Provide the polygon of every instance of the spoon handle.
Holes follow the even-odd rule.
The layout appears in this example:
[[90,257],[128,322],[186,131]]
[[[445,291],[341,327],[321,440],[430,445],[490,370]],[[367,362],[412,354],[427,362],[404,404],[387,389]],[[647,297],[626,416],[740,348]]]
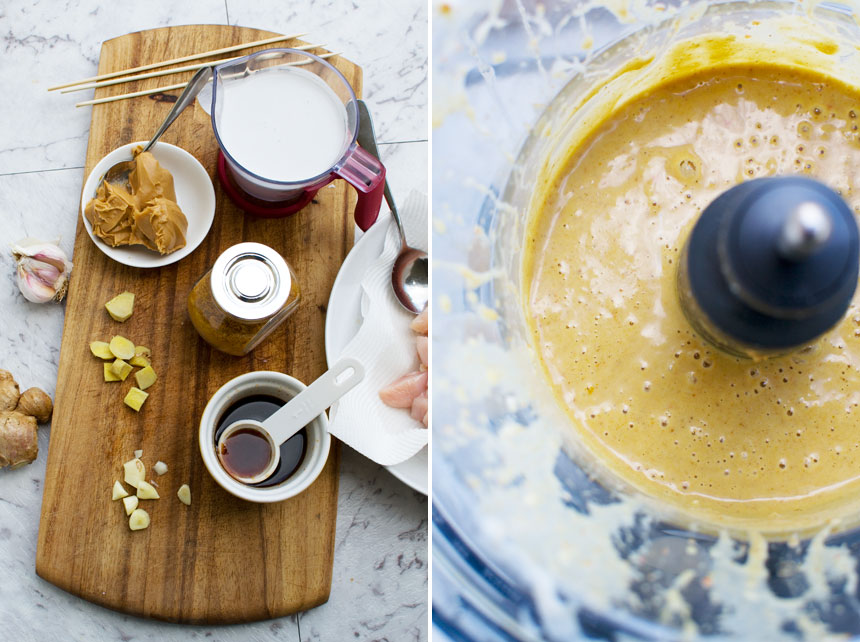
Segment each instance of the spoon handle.
[[262,423],[263,427],[271,436],[276,445],[283,443],[312,421],[361,381],[364,377],[364,369],[356,359],[345,358],[338,361],[335,365]]
[[[358,141],[361,146],[379,160],[379,155],[373,122],[366,104],[362,99],[357,100],[359,113],[359,124]],[[383,193],[386,202],[396,223],[403,247],[407,244],[405,232],[388,183],[386,178],[384,185]]]
[[212,70],[211,66],[206,66],[198,70],[190,80],[161,125],[152,138],[142,150],[144,152],[148,151],[188,105],[191,104],[201,90],[212,76]]

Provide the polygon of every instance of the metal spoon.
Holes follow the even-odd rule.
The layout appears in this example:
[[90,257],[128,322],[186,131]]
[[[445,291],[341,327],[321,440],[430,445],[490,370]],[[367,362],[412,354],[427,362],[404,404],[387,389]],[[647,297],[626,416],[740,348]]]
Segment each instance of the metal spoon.
[[[426,306],[429,298],[428,257],[426,253],[408,245],[401,220],[386,180],[384,187],[384,196],[396,223],[401,240],[401,249],[395,260],[392,272],[392,284],[396,299],[405,309],[416,314],[422,312]],[[367,151],[379,159],[375,134],[371,117],[364,101],[358,99],[359,121],[358,142]]]
[[[228,426],[220,435],[217,446],[217,456],[228,473],[236,479],[248,484],[259,483],[269,478],[276,471],[280,458],[280,446],[312,421],[364,379],[365,370],[357,360],[350,358],[343,358],[263,422],[250,419],[239,419]],[[252,475],[244,477],[232,472],[225,463],[228,438],[239,430],[247,432],[254,432],[267,442],[270,453],[268,463],[263,469]]]
[[[143,148],[141,153],[149,150],[158,140],[186,107],[193,102],[197,95],[210,79],[212,75],[212,68],[208,66],[198,70],[191,79],[152,138]],[[127,188],[129,181],[129,175],[136,165],[134,159],[127,161],[120,161],[109,168],[98,185],[104,182]]]

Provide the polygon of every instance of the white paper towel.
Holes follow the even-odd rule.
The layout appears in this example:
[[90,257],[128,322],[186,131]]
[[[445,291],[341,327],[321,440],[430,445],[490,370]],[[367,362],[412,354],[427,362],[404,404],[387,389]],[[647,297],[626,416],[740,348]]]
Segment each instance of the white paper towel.
[[[375,224],[388,226],[382,253],[368,268],[361,282],[362,293],[361,304],[362,323],[358,332],[337,358],[353,357],[365,366],[365,379],[333,406],[330,412],[330,432],[363,455],[382,465],[393,465],[409,459],[428,443],[428,431],[422,423],[411,418],[409,410],[390,408],[379,399],[379,391],[399,377],[418,369],[415,335],[408,326],[416,316],[404,310],[396,300],[391,285],[391,270],[401,245],[395,221],[388,214]],[[426,196],[412,191],[399,211],[409,244],[426,252],[428,248],[428,217]]]

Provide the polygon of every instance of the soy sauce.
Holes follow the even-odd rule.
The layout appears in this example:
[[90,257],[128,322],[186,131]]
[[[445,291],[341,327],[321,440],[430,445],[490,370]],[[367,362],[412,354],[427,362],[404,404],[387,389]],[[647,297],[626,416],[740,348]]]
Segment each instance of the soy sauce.
[[[228,408],[220,418],[215,431],[214,440],[216,447],[221,434],[227,426],[241,419],[249,419],[263,422],[286,403],[277,397],[262,395],[253,395],[239,400]],[[281,445],[279,464],[272,476],[262,482],[247,485],[254,487],[271,487],[280,484],[296,472],[304,459],[307,448],[307,432],[304,428]],[[251,435],[244,435],[245,430],[240,430],[235,434],[240,436],[243,443],[236,442],[231,458],[237,462],[230,464],[235,472],[245,474],[239,466],[250,468],[257,467],[250,474],[261,471],[268,462],[269,450],[267,442],[253,431],[246,431]],[[226,444],[232,444],[236,437],[231,435]],[[263,442],[264,455],[259,443],[254,442]],[[258,463],[260,458],[266,459],[262,464]],[[239,447],[244,451],[240,456]]]
[[220,446],[219,454],[224,468],[236,478],[252,478],[263,472],[269,464],[272,454],[269,442],[263,434],[256,430],[249,428],[242,428],[232,433]]

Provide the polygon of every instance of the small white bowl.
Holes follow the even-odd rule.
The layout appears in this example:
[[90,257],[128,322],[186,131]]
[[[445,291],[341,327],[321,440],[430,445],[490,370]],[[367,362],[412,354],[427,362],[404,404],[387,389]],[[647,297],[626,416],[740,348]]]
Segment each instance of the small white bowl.
[[135,147],[146,145],[147,140],[128,144],[114,150],[106,156],[93,168],[84,185],[81,200],[81,216],[89,236],[100,250],[115,261],[132,267],[153,268],[171,264],[185,257],[198,247],[208,233],[214,219],[215,205],[215,191],[208,173],[195,157],[183,149],[167,143],[159,142],[150,150],[161,165],[172,174],[178,204],[188,220],[186,247],[166,255],[148,249],[141,245],[112,247],[94,235],[91,225],[84,214],[85,207],[94,196],[103,176],[111,166],[118,162],[132,159],[132,151]]
[[330,449],[331,439],[328,429],[328,420],[324,412],[306,427],[307,434],[305,455],[297,471],[277,486],[259,488],[246,485],[236,480],[225,471],[216,455],[215,432],[219,421],[227,409],[242,398],[259,395],[268,395],[287,401],[306,388],[305,384],[285,374],[271,371],[257,371],[244,374],[229,381],[216,391],[204,410],[199,429],[199,440],[201,455],[209,472],[218,484],[227,491],[240,498],[257,503],[279,502],[299,494],[309,487],[317,478],[325,466]]

